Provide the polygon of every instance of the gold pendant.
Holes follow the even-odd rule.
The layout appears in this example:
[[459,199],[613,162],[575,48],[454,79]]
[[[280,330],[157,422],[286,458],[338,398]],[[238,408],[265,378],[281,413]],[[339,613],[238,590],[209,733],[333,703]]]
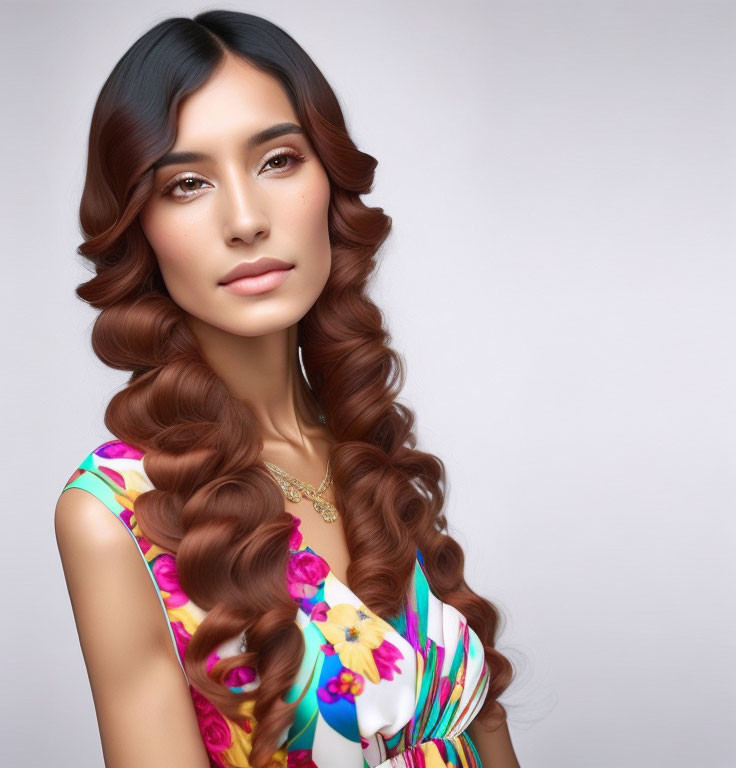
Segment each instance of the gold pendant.
[[313,507],[327,523],[336,521],[338,517],[338,509],[330,502],[319,494],[324,492],[331,483],[332,478],[328,461],[325,477],[317,490],[311,484],[300,481],[287,473],[281,468],[268,462],[265,463],[271,474],[290,502],[297,503],[306,498],[313,502]]
[[337,519],[338,515],[336,507],[328,501],[324,499],[315,499],[313,502],[314,509],[319,513],[326,522],[333,522]]

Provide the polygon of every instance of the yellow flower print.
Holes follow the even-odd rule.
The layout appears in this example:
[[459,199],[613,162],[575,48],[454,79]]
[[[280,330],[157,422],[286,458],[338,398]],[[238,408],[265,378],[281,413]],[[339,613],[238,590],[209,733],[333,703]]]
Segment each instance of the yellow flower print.
[[383,643],[385,632],[392,630],[391,626],[362,604],[358,608],[348,603],[340,603],[328,609],[326,621],[314,621],[326,639],[333,646],[343,665],[358,674],[363,675],[373,683],[380,682],[380,675],[372,652]]

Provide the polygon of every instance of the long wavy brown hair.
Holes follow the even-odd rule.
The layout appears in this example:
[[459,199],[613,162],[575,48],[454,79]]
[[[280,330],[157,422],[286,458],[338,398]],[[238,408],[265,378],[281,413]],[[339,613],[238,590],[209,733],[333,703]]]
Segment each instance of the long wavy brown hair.
[[[153,164],[175,143],[178,103],[212,77],[228,51],[243,57],[280,82],[330,179],[331,195],[328,220],[333,266],[322,295],[298,325],[298,342],[308,383],[337,440],[330,450],[336,504],[342,512],[351,562],[347,574],[349,586],[378,616],[399,616],[420,548],[434,593],[462,613],[483,642],[491,683],[479,717],[501,724],[507,711],[497,699],[512,681],[513,665],[494,646],[502,617],[499,610],[465,583],[463,549],[448,533],[444,513],[445,466],[439,457],[416,449],[413,411],[396,401],[405,377],[401,356],[391,348],[381,312],[365,293],[368,280],[376,265],[375,256],[391,229],[391,220],[380,207],[367,207],[359,196],[371,191],[377,161],[352,143],[336,95],[306,52],[280,27],[255,15],[219,10],[162,21],[138,39],[116,65],[99,93],[91,121],[87,172],[79,213],[84,241],[76,251],[94,265],[95,276],[77,287],[76,294],[99,311],[92,334],[93,351],[107,366],[132,372],[126,386],[109,401],[104,422],[113,435],[145,452],[145,469],[155,488],[136,498],[135,517],[148,539],[175,554],[182,589],[207,614],[187,645],[184,663],[192,686],[227,716],[242,723],[244,702],[250,702],[254,724],[250,762],[256,768],[270,766],[280,735],[293,720],[295,704],[282,700],[298,671],[305,646],[285,577],[293,519],[260,456],[262,443],[255,415],[247,403],[235,399],[207,364],[179,306],[170,297],[137,217],[152,190]],[[246,630],[247,653],[223,658],[207,673],[206,658],[219,644]],[[239,666],[253,666],[260,680],[256,690],[236,694],[223,682],[227,674]]]

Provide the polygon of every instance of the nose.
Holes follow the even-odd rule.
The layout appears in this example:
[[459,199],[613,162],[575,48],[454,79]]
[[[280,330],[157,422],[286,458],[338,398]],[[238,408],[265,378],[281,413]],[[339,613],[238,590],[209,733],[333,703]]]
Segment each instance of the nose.
[[232,177],[229,184],[225,185],[223,200],[224,212],[223,224],[225,240],[230,245],[241,243],[252,244],[258,237],[263,238],[267,236],[270,230],[270,224],[263,195],[259,195],[258,183],[250,180],[242,174]]

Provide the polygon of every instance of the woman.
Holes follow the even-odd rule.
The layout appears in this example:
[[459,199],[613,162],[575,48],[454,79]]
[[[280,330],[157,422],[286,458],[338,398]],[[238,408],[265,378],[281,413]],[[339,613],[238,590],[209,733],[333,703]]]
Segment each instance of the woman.
[[77,288],[78,295],[100,311],[92,336],[94,351],[107,365],[132,372],[127,386],[110,400],[104,422],[115,438],[92,451],[72,474],[58,502],[55,518],[57,539],[92,689],[107,768],[159,766],[417,766],[518,767],[498,697],[512,681],[512,664],[493,647],[500,614],[490,602],[474,593],[463,579],[463,552],[447,533],[443,507],[444,466],[439,458],[415,449],[412,412],[395,401],[403,379],[400,357],[388,345],[381,313],[366,295],[366,283],[392,223],[380,208],[368,208],[359,197],[371,189],[376,161],[351,142],[335,95],[310,58],[282,29],[256,16],[211,10],[192,19],[170,18],[144,34],[118,62],[99,95],[91,123],[87,177],[80,208],[85,240],[79,251],[93,263],[97,275]]

